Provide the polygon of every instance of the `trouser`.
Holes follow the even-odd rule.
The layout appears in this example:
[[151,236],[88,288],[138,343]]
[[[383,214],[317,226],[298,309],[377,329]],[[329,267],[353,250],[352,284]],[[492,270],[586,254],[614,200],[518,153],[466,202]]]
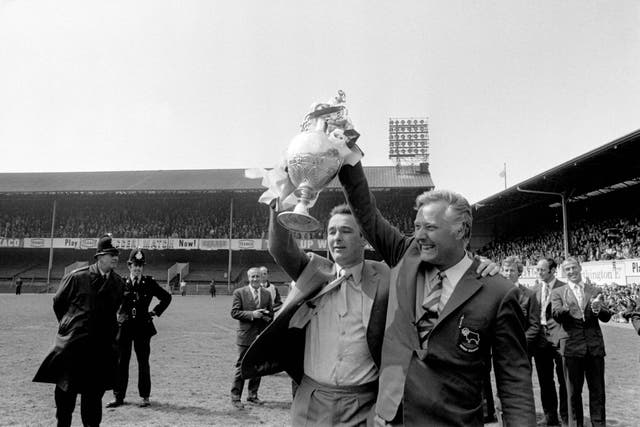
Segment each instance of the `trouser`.
[[[231,390],[231,397],[233,401],[240,401],[244,385],[244,380],[241,374],[241,366],[242,358],[250,346],[238,345],[238,353],[239,355],[235,366],[235,370],[233,382]],[[248,384],[248,398],[254,398],[258,397],[258,391],[261,378],[259,377],[249,379]]]
[[[558,409],[562,420],[568,420],[567,396],[562,357],[554,346],[550,342],[546,341],[546,345],[537,349],[534,355],[536,370],[540,387],[540,395],[543,410],[547,421],[554,421],[558,420]],[[554,364],[558,383],[558,388],[557,393],[554,378]]]
[[132,349],[132,344],[135,351],[138,365],[138,391],[141,398],[149,398],[151,387],[149,358],[150,356],[150,336],[137,336],[135,337],[120,337],[118,341],[118,368],[116,382],[114,389],[114,397],[119,400],[124,400],[128,384],[129,374],[129,366]]
[[604,356],[592,356],[588,354],[583,357],[563,357],[563,363],[568,399],[569,427],[583,427],[582,389],[586,377],[589,392],[589,410],[592,426],[606,426],[605,399]]
[[78,393],[77,392],[65,391],[56,386],[55,391],[56,415],[58,427],[67,427],[71,426],[72,416],[76,404],[77,394],[81,394],[81,418],[84,427],[96,427],[100,425],[102,417],[102,398],[104,394],[104,390]]
[[344,386],[333,386],[319,383],[308,377],[304,376],[297,390],[291,407],[292,417],[292,426],[328,426],[332,425],[349,426],[366,426],[368,417],[372,421],[373,417],[372,409],[375,403],[377,391],[377,381],[370,382],[362,385]]

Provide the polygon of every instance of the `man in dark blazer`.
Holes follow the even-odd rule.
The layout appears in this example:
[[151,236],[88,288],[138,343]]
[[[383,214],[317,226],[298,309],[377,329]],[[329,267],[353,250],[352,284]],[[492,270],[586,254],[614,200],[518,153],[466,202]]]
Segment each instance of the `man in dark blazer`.
[[56,416],[59,427],[70,426],[77,396],[81,394],[81,417],[84,426],[98,426],[102,418],[102,398],[105,391],[113,388],[117,365],[116,338],[117,329],[116,312],[122,301],[123,295],[123,280],[113,269],[118,262],[118,251],[112,244],[111,235],[106,235],[99,239],[95,256],[97,263],[74,270],[63,278],[53,300],[53,308],[59,324],[54,347],[40,367],[33,381],[57,384],[55,390]]
[[346,165],[341,168],[339,177],[351,208],[366,238],[392,269],[387,317],[382,353],[379,390],[375,411],[377,424],[421,426],[428,425],[479,426],[483,424],[481,392],[486,360],[492,353],[498,393],[503,407],[503,423],[508,426],[532,426],[536,424],[531,378],[531,370],[527,355],[522,312],[518,303],[518,289],[501,277],[481,277],[475,272],[478,262],[469,258],[465,251],[471,232],[471,207],[462,196],[446,191],[428,192],[418,197],[414,237],[406,237],[381,215],[369,190],[362,166],[359,162],[354,166]]
[[590,419],[593,426],[606,426],[604,364],[605,348],[599,321],[608,322],[612,314],[603,303],[602,291],[582,279],[580,263],[574,258],[568,257],[561,266],[568,280],[567,285],[553,290],[551,294],[552,316],[567,334],[559,339],[560,352],[563,357],[563,365],[568,397],[569,426],[583,426],[582,388],[586,377],[589,390],[589,407]]
[[[247,271],[248,280],[249,284],[234,291],[232,300],[231,317],[238,320],[237,338],[238,358],[235,366],[235,370],[231,393],[232,405],[241,410],[244,406],[241,401],[241,397],[244,386],[244,380],[241,374],[241,362],[247,350],[257,337],[266,327],[273,317],[273,305],[270,293],[260,286],[260,273],[259,268],[255,267]],[[260,377],[249,379],[247,401],[258,405],[263,403],[258,397],[258,391],[260,383]]]
[[[169,305],[172,299],[171,294],[164,289],[150,276],[142,275],[145,263],[145,253],[140,249],[133,249],[127,262],[130,274],[125,283],[123,302],[117,312],[119,328],[117,339],[118,347],[118,374],[114,391],[115,400],[107,404],[107,407],[117,407],[123,405],[129,378],[129,365],[132,349],[132,345],[135,350],[138,366],[138,391],[141,398],[140,407],[146,407],[150,405],[149,399],[151,388],[150,366],[149,362],[151,337],[157,334],[152,318],[161,315]],[[153,309],[149,310],[151,302],[154,297],[159,301]]]
[[525,322],[523,325],[527,343],[527,350],[530,361],[538,340],[540,329],[540,307],[535,295],[534,291],[519,283],[519,279],[525,269],[522,263],[516,256],[509,256],[502,261],[502,273],[504,277],[515,285],[519,289],[520,293],[518,300],[520,306],[522,310]]
[[364,259],[365,241],[348,207],[340,204],[331,211],[327,229],[327,245],[334,261],[312,254],[306,255],[298,246],[292,235],[275,220],[275,211],[271,211],[269,227],[269,251],[279,265],[296,281],[275,320],[256,341],[243,360],[243,374],[248,377],[272,374],[285,369],[298,386],[292,406],[292,425],[323,425],[364,426],[375,402],[388,295],[389,269],[384,263]]
[[[547,426],[560,426],[560,419],[564,424],[568,424],[567,394],[562,365],[562,357],[559,352],[559,341],[564,332],[561,326],[553,319],[551,309],[551,291],[567,284],[556,278],[556,272],[557,264],[553,258],[539,260],[536,266],[538,280],[532,289],[541,308],[540,315],[541,328],[534,350],[534,358],[540,390],[540,396]],[[554,378],[554,369],[557,377],[558,387],[557,392]]]

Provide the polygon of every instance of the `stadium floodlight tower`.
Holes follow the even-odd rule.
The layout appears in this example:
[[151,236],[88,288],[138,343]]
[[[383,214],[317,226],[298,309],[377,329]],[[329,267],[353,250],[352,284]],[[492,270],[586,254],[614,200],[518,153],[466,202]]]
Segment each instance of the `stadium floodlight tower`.
[[408,117],[404,118],[389,118],[389,159],[395,162],[397,173],[408,172],[413,172],[417,170],[418,173],[429,173],[428,155],[429,140],[428,121],[428,117]]

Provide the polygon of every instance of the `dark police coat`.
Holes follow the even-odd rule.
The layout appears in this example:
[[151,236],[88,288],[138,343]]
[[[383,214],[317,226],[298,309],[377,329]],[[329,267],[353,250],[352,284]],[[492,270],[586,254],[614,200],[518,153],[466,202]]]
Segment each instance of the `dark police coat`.
[[53,308],[59,324],[53,348],[41,365],[33,380],[35,382],[54,383],[64,390],[79,393],[95,390],[108,390],[113,388],[117,362],[117,355],[115,340],[117,331],[116,312],[122,301],[123,295],[123,279],[113,270],[106,281],[102,279],[96,263],[73,271],[63,278],[53,300]]
[[160,301],[152,310],[156,316],[160,316],[170,304],[172,298],[170,293],[164,289],[154,280],[152,276],[142,276],[138,284],[134,286],[134,284],[130,277],[125,281],[123,302],[118,310],[117,317],[118,324],[120,328],[119,331],[118,339],[122,339],[138,337],[151,337],[157,333],[148,309],[154,296]]

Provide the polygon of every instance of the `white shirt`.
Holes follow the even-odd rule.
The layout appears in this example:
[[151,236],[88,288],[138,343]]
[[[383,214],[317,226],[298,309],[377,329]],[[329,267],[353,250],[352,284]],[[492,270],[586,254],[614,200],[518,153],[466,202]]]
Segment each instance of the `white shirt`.
[[[442,291],[438,308],[440,313],[445,306],[461,278],[472,264],[473,262],[466,254],[458,263],[443,272],[445,276],[442,283]],[[438,269],[433,268],[427,271],[427,280],[425,280],[423,288],[419,290],[419,294],[416,302],[419,309],[416,310],[416,315],[418,319],[421,317],[424,311],[422,308],[422,303],[425,296],[428,295],[429,285],[435,278],[439,271]]]
[[[580,306],[581,309],[585,308],[584,307],[584,290],[585,284],[582,280],[579,284],[576,284],[568,280],[568,284]],[[581,288],[581,295],[578,294],[579,291],[576,289],[579,285]]]
[[[315,311],[308,324],[306,330],[304,361],[304,373],[317,382],[335,386],[360,385],[376,380],[378,376],[378,370],[371,356],[366,338],[366,334],[372,300],[362,290],[362,269],[365,264],[361,263],[345,270],[345,275],[352,275],[354,279],[343,282],[340,287],[327,293],[318,300]],[[336,263],[336,271],[340,272],[341,268]],[[344,310],[344,302],[346,297],[346,310]]]

